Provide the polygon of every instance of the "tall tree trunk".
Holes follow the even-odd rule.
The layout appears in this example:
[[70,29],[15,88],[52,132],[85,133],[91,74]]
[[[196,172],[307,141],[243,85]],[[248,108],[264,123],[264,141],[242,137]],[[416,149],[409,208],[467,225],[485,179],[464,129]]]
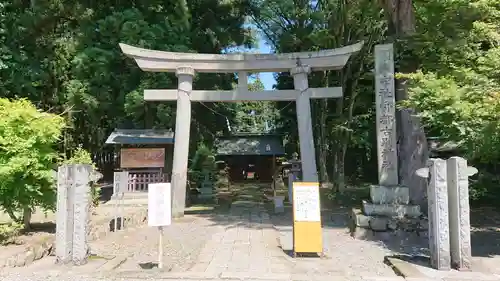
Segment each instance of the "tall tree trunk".
[[[320,176],[319,178],[322,184],[322,185],[326,187],[330,185],[330,181],[328,173],[327,165],[328,151],[328,137],[327,126],[328,104],[328,99],[324,99],[319,101],[319,135],[319,139],[318,143],[319,151],[319,155],[318,159]],[[327,70],[324,74],[324,87],[329,87],[329,73]]]
[[32,209],[29,207],[24,207],[23,212],[23,222],[24,228],[25,230],[29,230],[31,229],[31,225]]
[[[344,128],[337,128],[334,135],[335,140],[334,141],[335,146],[334,147],[334,168],[333,170],[334,184],[336,191],[343,192],[345,189],[345,168],[343,152],[345,143],[344,134]],[[341,99],[337,100],[335,115],[342,119],[344,116],[344,102],[345,96]],[[342,81],[343,76],[341,73],[340,80]],[[337,124],[337,126],[342,126],[342,122],[341,124]]]
[[[424,131],[420,123],[420,118],[416,117],[416,112],[412,109],[403,109],[398,112],[399,121],[398,126],[399,178],[400,184],[410,188],[410,198],[413,203],[426,206],[426,188],[425,181],[414,174],[416,170],[425,166],[428,158],[428,152],[426,136]],[[415,18],[412,0],[379,0],[387,14],[389,21],[393,37],[397,40],[411,36],[415,31]],[[397,102],[407,99],[408,97],[407,81],[404,79],[397,79],[396,84],[396,98]],[[404,73],[410,73],[417,71],[417,66],[409,62],[403,62],[398,71]]]
[[319,154],[318,160],[319,164],[319,178],[322,185],[329,185],[329,178],[327,170],[327,163],[328,151],[327,142],[328,142],[327,138],[327,134],[326,130],[327,130],[326,124],[328,111],[327,107],[328,103],[326,99],[319,101],[320,105],[319,127],[318,155]]

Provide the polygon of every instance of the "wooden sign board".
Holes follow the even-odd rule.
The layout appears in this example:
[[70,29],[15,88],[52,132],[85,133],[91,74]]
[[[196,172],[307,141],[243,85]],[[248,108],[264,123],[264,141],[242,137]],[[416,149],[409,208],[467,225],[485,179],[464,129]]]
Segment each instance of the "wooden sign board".
[[172,217],[171,202],[171,183],[153,183],[148,185],[148,226],[154,226],[158,227],[167,226],[171,224]]
[[294,255],[297,253],[317,253],[322,255],[323,251],[322,237],[321,212],[319,190],[319,182],[293,182],[292,192],[293,214],[293,249]]
[[120,168],[163,168],[165,160],[165,148],[125,148],[120,150]]

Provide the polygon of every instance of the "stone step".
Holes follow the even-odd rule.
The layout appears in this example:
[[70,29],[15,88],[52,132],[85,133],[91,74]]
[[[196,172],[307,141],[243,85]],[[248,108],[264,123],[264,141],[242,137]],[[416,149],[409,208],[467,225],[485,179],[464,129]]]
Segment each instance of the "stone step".
[[372,216],[366,215],[359,209],[353,208],[350,215],[353,224],[358,227],[369,229],[376,231],[384,231],[403,230],[409,232],[420,232],[427,231],[428,227],[428,221],[424,219],[414,218],[405,218],[382,216]]
[[405,205],[409,203],[409,188],[401,186],[391,186],[393,187],[377,185],[371,185],[370,192],[371,202],[375,204],[396,204]]
[[377,216],[400,217],[411,217],[415,218],[421,216],[420,206],[416,205],[400,205],[380,204],[376,204],[370,203],[366,201],[363,201],[363,214],[370,216]]

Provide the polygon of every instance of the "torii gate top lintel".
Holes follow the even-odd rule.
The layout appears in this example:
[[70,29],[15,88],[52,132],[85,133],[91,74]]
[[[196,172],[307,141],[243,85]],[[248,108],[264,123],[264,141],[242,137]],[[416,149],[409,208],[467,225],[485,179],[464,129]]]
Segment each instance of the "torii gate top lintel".
[[340,69],[344,67],[351,55],[359,51],[363,45],[363,41],[355,44],[335,49],[324,50],[311,52],[302,52],[278,54],[208,54],[169,52],[139,48],[121,43],[119,45],[123,53],[129,57],[133,58],[141,69],[145,71],[158,72],[174,72],[179,68],[188,65],[193,68],[196,72],[217,73],[231,73],[243,71],[254,72],[277,72],[288,71],[297,66],[297,61],[312,68],[312,70],[329,70]]

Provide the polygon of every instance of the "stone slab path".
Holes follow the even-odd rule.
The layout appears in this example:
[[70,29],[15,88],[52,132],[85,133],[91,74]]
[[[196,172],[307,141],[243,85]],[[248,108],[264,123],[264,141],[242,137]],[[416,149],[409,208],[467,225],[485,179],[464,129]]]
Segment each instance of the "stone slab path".
[[[252,202],[235,202],[228,215],[216,222],[223,227],[223,231],[215,233],[202,249],[197,259],[185,274],[195,276],[238,276],[242,278],[252,278],[252,276],[267,276],[277,278],[277,276],[292,276],[296,279],[310,278],[314,275],[323,277],[342,276],[355,278],[382,277],[397,277],[393,270],[382,262],[388,251],[379,245],[373,242],[355,240],[350,237],[344,225],[336,227],[325,228],[324,234],[326,258],[292,258],[288,250],[291,249],[292,237],[291,228],[273,224],[274,221],[290,220],[288,216],[280,217],[272,217],[261,204]],[[287,245],[283,245],[284,240]]]
[[[326,259],[312,258],[291,258],[286,251],[291,245],[289,222],[289,213],[278,215],[269,214],[262,204],[250,202],[236,202],[228,213],[206,215],[188,216],[174,223],[165,233],[166,247],[165,270],[151,269],[141,269],[140,264],[157,261],[157,229],[146,227],[119,232],[115,235],[92,243],[91,247],[101,255],[124,255],[129,258],[122,264],[115,263],[117,269],[105,265],[113,263],[95,259],[89,266],[67,270],[63,267],[54,265],[50,259],[45,259],[21,270],[17,269],[16,274],[0,275],[0,280],[142,280],[233,280],[288,281],[292,280],[385,281],[402,281],[406,279],[395,275],[393,271],[382,262],[385,255],[391,253],[379,243],[352,239],[344,224],[342,214],[330,214],[324,217],[324,239]],[[444,278],[428,279],[420,278],[412,281],[451,280]],[[72,278],[66,278],[69,273],[74,274]],[[466,278],[452,281],[470,280]]]

